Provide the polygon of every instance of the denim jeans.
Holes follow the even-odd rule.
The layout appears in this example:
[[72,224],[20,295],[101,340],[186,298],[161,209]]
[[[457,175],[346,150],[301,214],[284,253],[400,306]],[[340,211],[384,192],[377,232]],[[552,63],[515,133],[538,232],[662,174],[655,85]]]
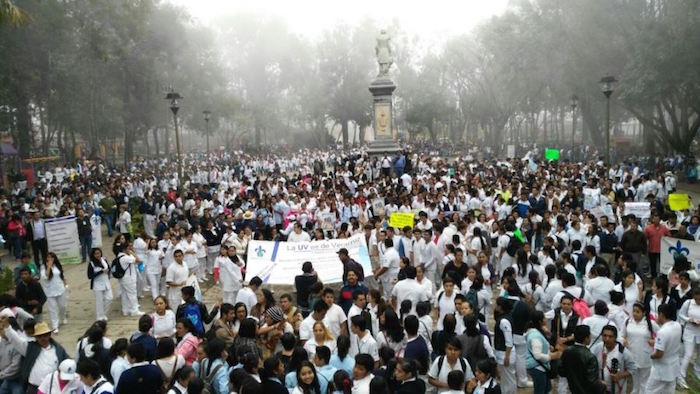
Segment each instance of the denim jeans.
[[84,262],[90,259],[90,253],[92,246],[92,234],[89,234],[87,235],[80,236],[81,263],[82,262]]
[[552,389],[551,382],[546,373],[536,368],[527,369],[528,374],[532,377],[533,383],[533,394],[548,394]]
[[14,255],[17,261],[21,259],[22,248],[24,242],[24,238],[20,236],[13,236],[12,239],[11,243]]
[[102,217],[106,225],[109,238],[110,237],[112,236],[114,230],[113,225],[113,214],[111,213],[104,213],[103,212]]
[[23,383],[20,379],[16,380],[9,380],[5,379],[0,387],[0,394],[24,394],[25,392]]

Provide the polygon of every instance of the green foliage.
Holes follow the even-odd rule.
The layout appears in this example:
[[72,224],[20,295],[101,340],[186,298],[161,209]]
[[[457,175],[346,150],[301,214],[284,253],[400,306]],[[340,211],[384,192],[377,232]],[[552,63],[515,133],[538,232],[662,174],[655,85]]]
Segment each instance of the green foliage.
[[13,281],[13,273],[11,269],[7,267],[3,267],[0,273],[0,294],[4,294],[9,291],[14,290]]

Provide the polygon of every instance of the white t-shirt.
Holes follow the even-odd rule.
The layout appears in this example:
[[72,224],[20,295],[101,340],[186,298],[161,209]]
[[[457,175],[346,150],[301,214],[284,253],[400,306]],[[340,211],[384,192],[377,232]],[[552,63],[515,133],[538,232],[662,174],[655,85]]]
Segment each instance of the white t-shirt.
[[652,365],[650,375],[650,379],[659,380],[665,382],[671,382],[675,380],[679,369],[679,357],[681,349],[681,340],[682,330],[680,324],[674,321],[668,321],[662,325],[657,334],[654,347],[655,350],[659,350],[664,352],[663,357],[651,361]]
[[336,304],[332,304],[329,308],[323,320],[323,322],[326,326],[334,338],[338,338],[341,334],[341,330],[340,326],[346,322],[347,318],[343,310],[340,306]]
[[427,301],[428,299],[427,295],[423,287],[414,279],[409,279],[407,278],[396,283],[392,291],[391,295],[397,299],[397,306],[400,306],[404,300],[410,300],[412,303],[412,307],[410,313],[414,314],[416,306],[419,301]]
[[456,294],[457,294],[455,290],[450,297],[442,291],[436,295],[435,306],[439,309],[439,313],[437,325],[437,330],[439,331],[443,330],[443,321],[445,316],[450,313],[454,313],[456,311],[454,301]]
[[[462,358],[464,364],[464,368],[462,368],[462,363],[459,359],[455,361],[454,365],[451,366],[446,356],[439,356],[434,360],[428,373],[428,376],[442,382],[447,382],[447,378],[449,373],[454,370],[463,371],[465,376],[465,381],[471,380],[474,376],[468,361],[466,359]],[[448,392],[448,389],[438,388],[436,393],[440,394]],[[438,371],[438,365],[443,358],[442,364]]]

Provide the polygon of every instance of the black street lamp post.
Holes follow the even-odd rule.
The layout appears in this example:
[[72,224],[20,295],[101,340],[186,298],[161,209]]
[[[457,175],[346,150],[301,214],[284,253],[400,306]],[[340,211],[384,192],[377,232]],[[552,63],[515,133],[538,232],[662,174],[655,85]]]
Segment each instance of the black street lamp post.
[[570,104],[572,112],[572,134],[571,138],[572,146],[571,145],[572,158],[573,160],[575,145],[576,122],[577,121],[576,110],[576,109],[578,105],[578,96],[574,94],[571,98]]
[[178,183],[182,181],[182,170],[181,149],[179,137],[177,114],[179,110],[179,100],[184,97],[181,96],[171,88],[167,94],[165,99],[170,101],[170,108],[173,114],[175,133],[177,156],[177,163],[178,179]]
[[209,122],[211,114],[211,111],[207,110],[204,110],[203,113],[206,126],[206,151],[208,156],[210,152],[209,137]]
[[600,80],[601,90],[606,97],[606,144],[605,161],[607,165],[611,165],[610,158],[610,97],[614,91],[617,81],[615,77],[610,75],[607,75]]

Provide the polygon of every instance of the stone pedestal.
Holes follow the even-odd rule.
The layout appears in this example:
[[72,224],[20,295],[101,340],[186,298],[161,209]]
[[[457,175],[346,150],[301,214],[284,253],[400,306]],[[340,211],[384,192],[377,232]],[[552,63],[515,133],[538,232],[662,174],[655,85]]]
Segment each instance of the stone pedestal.
[[393,133],[393,92],[396,88],[396,84],[386,75],[380,75],[369,85],[369,90],[372,94],[373,98],[373,118],[374,140],[369,145],[368,154],[372,156],[396,155],[401,149]]

